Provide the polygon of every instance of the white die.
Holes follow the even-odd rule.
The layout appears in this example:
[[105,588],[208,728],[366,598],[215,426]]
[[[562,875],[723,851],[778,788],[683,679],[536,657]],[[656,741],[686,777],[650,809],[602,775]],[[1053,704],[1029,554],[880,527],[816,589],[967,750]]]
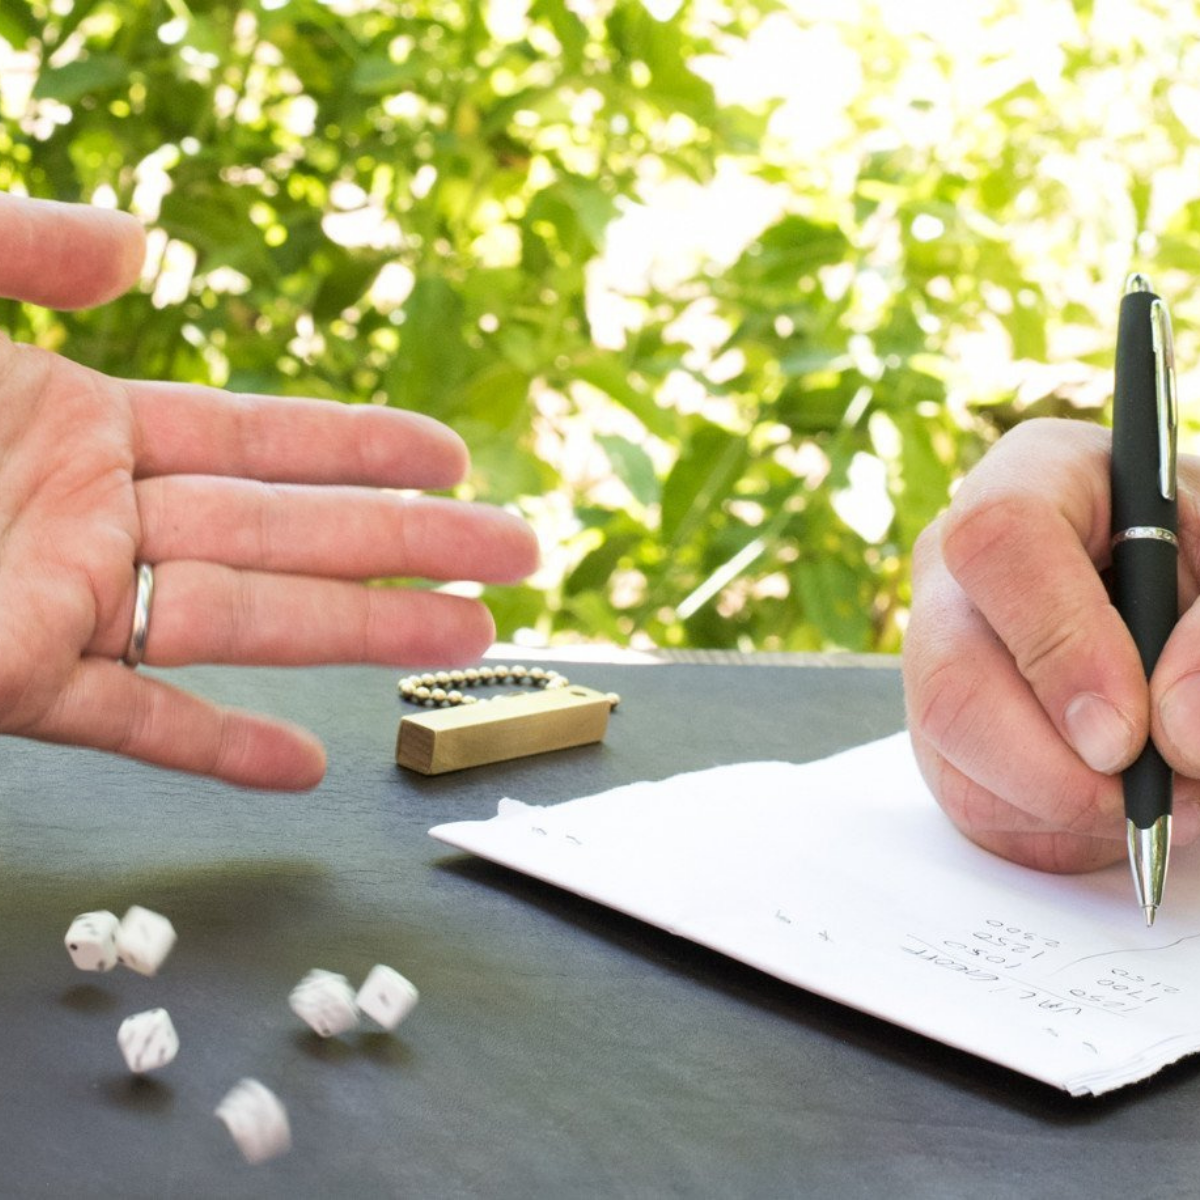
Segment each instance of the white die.
[[72,922],[65,936],[64,942],[74,964],[79,970],[106,972],[112,969],[117,960],[115,937],[119,922],[114,914],[106,910],[79,914]]
[[139,906],[132,906],[127,911],[121,921],[116,933],[116,947],[118,960],[138,973],[149,976],[155,975],[176,942],[176,933],[171,923],[166,917]]
[[290,992],[289,1004],[293,1011],[319,1035],[326,1038],[348,1031],[357,1025],[359,1017],[354,992],[345,976],[320,969],[313,969]]
[[372,969],[357,993],[356,1002],[359,1009],[381,1026],[389,1030],[394,1029],[415,1007],[419,998],[418,990],[411,982],[394,969],[384,964],[377,964]]
[[285,1107],[272,1092],[257,1080],[246,1078],[238,1082],[222,1100],[215,1111],[215,1116],[225,1124],[243,1156],[250,1163],[260,1163],[287,1151],[291,1144],[290,1127]]
[[130,1071],[138,1075],[164,1066],[175,1059],[179,1046],[179,1039],[169,1015],[165,1009],[157,1008],[130,1016],[122,1022],[118,1032],[118,1043]]

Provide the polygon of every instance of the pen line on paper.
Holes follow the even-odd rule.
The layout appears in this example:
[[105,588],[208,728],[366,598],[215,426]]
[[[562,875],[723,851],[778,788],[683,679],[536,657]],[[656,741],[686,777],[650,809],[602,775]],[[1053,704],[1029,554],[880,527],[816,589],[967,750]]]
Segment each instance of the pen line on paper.
[[1124,948],[1100,952],[1082,957],[1062,966],[1049,974],[1056,975],[1081,963],[1104,957],[1128,954],[1142,954],[1171,949],[1193,939],[1200,938],[1200,933],[1185,935],[1161,946]]

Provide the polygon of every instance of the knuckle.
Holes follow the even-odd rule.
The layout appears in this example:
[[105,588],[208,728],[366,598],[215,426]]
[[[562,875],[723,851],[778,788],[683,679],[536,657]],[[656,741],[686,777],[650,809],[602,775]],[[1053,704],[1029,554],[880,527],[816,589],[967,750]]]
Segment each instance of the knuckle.
[[978,677],[965,663],[954,647],[933,648],[931,661],[919,663],[906,659],[905,690],[910,725],[941,751],[952,755],[957,747],[968,743],[980,733],[981,707],[978,703]]
[[201,774],[222,778],[236,778],[239,770],[249,757],[249,746],[245,725],[229,712],[219,712],[217,716],[215,734],[202,755],[198,768]]
[[949,570],[961,582],[970,575],[974,564],[998,555],[1015,534],[1025,529],[1038,527],[1046,518],[1047,503],[1039,497],[1020,491],[992,489],[973,489],[960,492],[948,510],[942,530],[941,552]]
[[165,493],[166,485],[162,476],[138,480],[135,484],[136,502],[143,549],[154,555],[161,548],[160,541],[163,533],[172,533],[177,523],[171,510]]
[[360,661],[372,662],[386,643],[388,631],[388,625],[385,612],[386,596],[380,589],[360,588],[357,594],[362,604],[362,617],[359,628],[359,640],[355,651]]
[[278,485],[262,482],[255,486],[253,509],[254,520],[246,524],[246,533],[249,544],[246,549],[249,556],[243,561],[261,565],[264,570],[275,567],[278,540],[277,525],[278,514],[287,508],[288,498]]
[[263,454],[264,424],[263,416],[265,404],[262,397],[249,393],[228,393],[227,400],[230,406],[231,418],[228,428],[228,443],[224,448],[226,460],[240,476],[254,476],[253,463]]
[[1080,657],[1076,652],[1085,633],[1085,627],[1079,622],[1053,619],[1049,622],[1033,625],[1024,636],[1011,638],[1009,648],[1018,670],[1022,676],[1036,686],[1037,681],[1055,671],[1061,663]]
[[131,699],[116,730],[111,750],[119,755],[137,757],[140,747],[153,741],[157,714],[154,691],[146,687],[137,687],[131,693]]
[[253,585],[244,572],[231,572],[231,593],[224,630],[225,643],[224,651],[226,662],[248,661],[256,644],[256,635],[258,631],[258,612]]

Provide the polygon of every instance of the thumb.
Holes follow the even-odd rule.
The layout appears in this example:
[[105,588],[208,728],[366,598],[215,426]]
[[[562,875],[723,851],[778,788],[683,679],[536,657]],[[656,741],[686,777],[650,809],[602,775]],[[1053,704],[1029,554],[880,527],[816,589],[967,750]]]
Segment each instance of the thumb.
[[1196,598],[1195,580],[1200,569],[1200,530],[1196,527],[1200,513],[1200,461],[1194,457],[1181,455],[1179,461],[1179,529],[1182,614],[1162,651],[1151,680],[1153,735],[1157,746],[1176,771],[1192,778],[1200,778],[1200,599]]
[[0,295],[52,308],[71,309],[101,305],[129,289],[138,277],[145,255],[145,237],[139,222],[128,214],[93,207],[40,200],[0,192]]

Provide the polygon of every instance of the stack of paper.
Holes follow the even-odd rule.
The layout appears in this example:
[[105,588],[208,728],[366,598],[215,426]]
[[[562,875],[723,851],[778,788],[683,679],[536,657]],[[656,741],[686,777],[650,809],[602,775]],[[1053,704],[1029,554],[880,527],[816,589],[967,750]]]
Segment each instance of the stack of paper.
[[906,735],[897,735],[812,764],[745,763],[638,784],[545,808],[503,799],[495,819],[437,826],[434,837],[620,910],[803,987],[1079,1095],[1099,1094],[1146,1077],[1200,1047],[1200,856],[1177,851],[1156,926],[1146,929],[1125,864],[1086,876],[1055,877],[1010,864],[975,847],[952,828],[921,780]]

